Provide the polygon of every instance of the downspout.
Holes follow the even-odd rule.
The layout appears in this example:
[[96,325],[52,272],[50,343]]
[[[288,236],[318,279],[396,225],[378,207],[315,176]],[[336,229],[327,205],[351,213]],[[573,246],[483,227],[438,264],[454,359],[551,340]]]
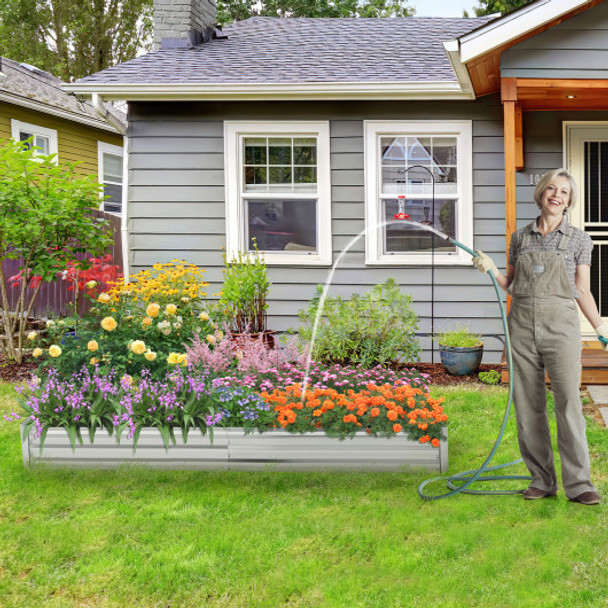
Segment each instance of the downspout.
[[123,176],[121,226],[121,241],[123,261],[123,275],[127,280],[130,275],[129,258],[130,259],[128,225],[128,146],[129,142],[126,127],[111,114],[106,109],[99,94],[93,92],[92,97],[92,105],[99,116],[113,126],[123,137]]

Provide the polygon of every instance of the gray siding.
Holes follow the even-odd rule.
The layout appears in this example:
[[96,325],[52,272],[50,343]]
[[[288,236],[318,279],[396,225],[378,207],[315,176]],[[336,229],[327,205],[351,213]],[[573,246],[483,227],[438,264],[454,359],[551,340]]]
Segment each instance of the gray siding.
[[[329,120],[331,140],[332,220],[334,259],[353,236],[364,228],[364,182],[363,119],[473,119],[474,247],[484,249],[503,267],[505,263],[503,146],[501,105],[497,98],[489,97],[475,102],[419,102],[236,103],[130,104],[129,217],[132,271],[136,272],[157,262],[179,257],[206,268],[211,294],[220,288],[225,231],[223,152],[223,120],[320,120]],[[487,278],[470,267],[400,267],[366,267],[364,263],[364,242],[361,238],[336,272],[331,293],[345,296],[366,290],[392,276],[411,295],[420,318],[420,331],[429,331],[432,302],[431,280],[434,273],[434,303],[435,329],[445,329],[457,322],[467,324],[474,330],[487,334],[503,333],[493,288]],[[280,331],[297,326],[297,312],[304,307],[314,293],[316,284],[325,282],[329,269],[305,267],[270,267],[271,290],[269,327]],[[497,362],[502,347],[499,341],[489,338],[486,343],[485,362]],[[525,175],[518,178],[520,200],[531,200],[531,188]],[[538,164],[551,157],[544,148],[525,157]],[[423,360],[430,360],[430,340],[424,340]]]
[[608,3],[602,3],[507,50],[501,55],[501,76],[506,77],[549,78],[608,78]]

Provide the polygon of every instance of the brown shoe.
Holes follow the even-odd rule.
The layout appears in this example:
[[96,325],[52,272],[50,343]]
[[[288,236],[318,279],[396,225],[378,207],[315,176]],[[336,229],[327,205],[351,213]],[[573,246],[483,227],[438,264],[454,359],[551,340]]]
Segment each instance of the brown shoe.
[[523,493],[524,498],[527,500],[533,500],[542,499],[548,497],[554,496],[558,493],[555,491],[551,492],[542,490],[534,487],[528,487]]
[[600,503],[601,499],[600,495],[596,492],[591,491],[587,491],[574,498],[569,499],[573,502],[577,502],[584,505],[596,505]]

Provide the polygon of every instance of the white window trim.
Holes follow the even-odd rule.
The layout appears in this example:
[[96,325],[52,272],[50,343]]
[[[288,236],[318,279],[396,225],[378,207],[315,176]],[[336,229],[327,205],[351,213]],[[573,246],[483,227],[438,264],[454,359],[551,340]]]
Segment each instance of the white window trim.
[[[123,195],[121,205],[121,214],[117,214],[109,211],[107,212],[113,215],[120,216],[124,210],[125,170],[124,172],[124,160],[125,156],[123,147],[110,144],[100,141],[98,141],[98,183],[104,186],[104,159],[103,157],[104,153],[112,154],[121,157],[123,160],[123,176],[121,186],[123,190]],[[105,211],[104,206],[104,193],[103,189],[100,189],[100,210]]]
[[37,125],[21,121],[15,119],[11,119],[11,127],[12,137],[14,141],[19,142],[20,140],[20,131],[26,131],[31,132],[36,135],[40,135],[49,138],[49,155],[58,154],[58,145],[57,130],[47,128]]
[[[317,253],[297,252],[263,252],[267,265],[315,265],[326,266],[332,263],[330,154],[329,122],[325,121],[276,122],[272,121],[224,121],[225,168],[226,224],[226,251],[229,258],[246,249],[245,237],[244,212],[241,196],[243,190],[242,175],[242,141],[244,137],[254,135],[264,136],[285,135],[296,137],[317,137],[317,143],[317,249]],[[259,196],[267,196],[263,192]]]
[[457,173],[458,177],[456,198],[458,202],[457,225],[457,239],[472,249],[473,233],[472,142],[472,121],[467,120],[443,121],[420,120],[414,121],[371,121],[364,121],[365,143],[365,211],[366,233],[366,265],[429,265],[433,262],[437,265],[470,265],[470,256],[459,248],[453,254],[435,253],[434,260],[431,253],[412,254],[408,253],[386,255],[382,253],[380,189],[381,189],[381,175],[379,171],[380,152],[379,143],[380,136],[414,135],[449,136],[457,138]]

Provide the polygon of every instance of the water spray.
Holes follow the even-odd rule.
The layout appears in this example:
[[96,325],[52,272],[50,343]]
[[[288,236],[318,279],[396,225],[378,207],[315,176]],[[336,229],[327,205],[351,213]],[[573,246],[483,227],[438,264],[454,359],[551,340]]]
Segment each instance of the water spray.
[[[460,493],[467,494],[502,495],[521,494],[523,490],[477,490],[469,489],[471,485],[477,482],[482,482],[502,480],[531,480],[530,475],[488,475],[483,473],[489,473],[521,463],[522,459],[515,460],[506,464],[489,466],[500,445],[509,419],[513,398],[512,352],[508,329],[506,313],[499,286],[493,273],[488,274],[496,293],[503,325],[509,382],[507,402],[500,431],[489,454],[479,468],[459,473],[446,477],[434,477],[423,482],[418,488],[418,493],[421,498],[428,501],[446,498]],[[310,368],[318,324],[324,308],[324,303],[336,269],[345,255],[361,236],[368,232],[367,227],[349,241],[332,266],[329,273],[320,298],[315,319],[308,355],[302,393],[303,399],[307,389]],[[394,219],[380,223],[375,229],[398,223],[405,223],[433,233],[440,238],[461,249],[468,253],[473,257],[478,257],[474,251],[462,243],[429,225],[406,219],[407,214],[400,208]],[[427,485],[441,481],[445,481],[449,491],[438,495],[428,495],[423,491]]]

